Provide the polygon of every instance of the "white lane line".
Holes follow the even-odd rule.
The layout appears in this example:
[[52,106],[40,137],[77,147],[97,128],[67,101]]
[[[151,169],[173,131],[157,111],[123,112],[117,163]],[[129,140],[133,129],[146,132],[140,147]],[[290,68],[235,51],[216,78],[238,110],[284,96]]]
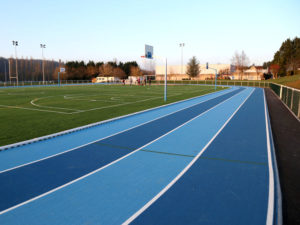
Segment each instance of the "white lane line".
[[[276,204],[276,221],[277,221],[276,225],[281,225],[283,224],[282,213],[282,196],[280,184],[280,180],[278,170],[277,162],[276,158],[276,154],[274,144],[272,131],[272,127],[270,121],[270,117],[268,116],[268,121],[270,137],[271,150],[273,154],[272,156],[273,162],[274,178],[274,182],[275,190],[276,194],[274,194],[274,201],[276,201],[275,206]],[[268,114],[269,116],[268,104],[266,100],[267,116]],[[274,214],[275,212],[275,207],[274,209]]]
[[253,93],[255,89],[253,89],[251,93],[248,96],[242,103],[234,112],[223,125],[218,131],[210,140],[204,147],[196,156],[180,173],[163,189],[154,197],[139,210],[135,213],[122,224],[129,224],[141,214],[148,208],[157,200],[181,178],[189,169],[198,159],[219,134],[225,127],[233,117],[244,104],[252,94]]
[[[109,166],[114,164],[123,159],[128,157],[138,151],[144,148],[158,140],[162,138],[180,128],[194,120],[199,117],[207,113],[218,106],[225,103],[226,102],[237,95],[241,94],[244,90],[235,94],[229,98],[223,101],[211,108],[207,110],[195,117],[177,127],[161,136],[154,140],[137,149],[126,155],[104,166],[85,175],[65,184],[33,198],[14,206],[0,212],[0,216],[1,215],[12,210],[31,202],[38,199],[50,194],[54,192],[70,185],[100,171],[108,167]],[[253,90],[251,93],[252,94]]]
[[[180,109],[175,111],[156,118],[152,120],[142,123],[127,129],[121,131],[110,135],[96,140],[79,146],[50,156],[37,160],[14,167],[4,170],[0,171],[0,174],[8,171],[22,167],[28,165],[44,160],[60,155],[77,149],[94,143],[111,137],[127,131],[138,127],[162,118],[186,109],[192,107],[196,105],[201,104],[210,100],[220,97],[222,95],[218,95],[218,96],[202,101]],[[229,91],[228,93],[230,93]],[[241,93],[240,91],[239,93]],[[227,94],[226,92],[225,94]]]
[[269,128],[266,102],[265,92],[263,91],[264,101],[265,121],[266,127],[267,151],[268,155],[268,159],[269,179],[269,186],[268,203],[267,216],[266,221],[266,225],[271,225],[273,224],[274,206],[274,174],[272,162],[271,150],[270,143]]

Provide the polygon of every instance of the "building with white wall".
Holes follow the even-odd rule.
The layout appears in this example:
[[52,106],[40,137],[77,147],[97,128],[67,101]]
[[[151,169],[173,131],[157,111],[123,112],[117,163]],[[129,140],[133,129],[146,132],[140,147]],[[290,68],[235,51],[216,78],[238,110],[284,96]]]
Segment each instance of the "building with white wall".
[[[187,79],[191,78],[186,74],[187,69],[187,65],[183,65],[181,68],[181,65],[169,65],[167,69],[168,79],[169,80],[180,80]],[[211,69],[206,69],[206,64],[200,64],[200,75],[194,78],[191,79],[196,80],[214,79],[215,71]],[[228,74],[232,74],[234,71],[234,66],[230,64],[209,64],[209,67],[217,69],[218,73]],[[164,80],[165,68],[165,66],[161,65],[163,66],[156,66],[155,71],[157,81],[158,80]]]

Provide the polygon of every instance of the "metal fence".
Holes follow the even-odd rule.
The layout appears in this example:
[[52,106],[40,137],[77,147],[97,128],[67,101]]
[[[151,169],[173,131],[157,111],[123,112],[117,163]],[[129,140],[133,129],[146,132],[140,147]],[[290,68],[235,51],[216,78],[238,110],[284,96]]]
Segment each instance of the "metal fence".
[[[0,82],[0,87],[13,87],[38,86],[49,86],[58,85],[57,79],[53,81],[44,81],[46,82],[40,81],[19,81],[18,83],[14,81],[15,82]],[[70,85],[91,84],[95,84],[97,83],[93,83],[89,80],[61,80],[60,83],[60,85]]]
[[[236,86],[241,86],[260,87],[262,88],[269,87],[270,82],[266,81],[248,81],[230,80],[217,80],[217,85]],[[215,85],[215,80],[168,80],[167,83],[170,84],[196,84],[211,85]],[[160,84],[164,84],[164,80],[155,80],[151,82],[153,83]]]
[[270,83],[270,87],[279,97],[291,110],[299,119],[300,117],[300,90],[298,90],[294,88],[289,87],[273,83]]

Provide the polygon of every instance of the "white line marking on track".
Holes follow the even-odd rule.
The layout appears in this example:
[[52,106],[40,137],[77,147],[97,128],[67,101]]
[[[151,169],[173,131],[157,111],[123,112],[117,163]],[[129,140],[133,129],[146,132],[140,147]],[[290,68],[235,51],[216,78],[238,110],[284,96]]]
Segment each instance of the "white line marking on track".
[[135,213],[122,224],[126,224],[125,225],[130,223],[146,210],[148,208],[157,200],[169,189],[185,174],[188,170],[198,159],[208,147],[214,140],[218,135],[225,127],[233,117],[244,104],[252,94],[253,93],[255,89],[253,89],[251,93],[248,96],[242,103],[234,112],[223,125],[218,131],[210,140],[204,147],[188,165],[173,179],[170,183],[153,198],[139,210]]
[[146,124],[170,115],[186,109],[192,107],[196,105],[201,104],[208,101],[216,98],[221,96],[216,96],[216,97],[203,101],[201,101],[197,103],[191,105],[175,111],[164,115],[154,119],[137,125],[127,129],[121,131],[96,140],[79,146],[50,156],[37,160],[27,163],[11,168],[1,171],[0,170],[0,174],[8,171],[22,167],[28,165],[44,160],[60,155],[66,153],[80,148],[94,143],[111,137],[127,131],[135,128]]
[[272,160],[270,143],[269,128],[266,102],[265,92],[263,89],[264,105],[265,116],[266,130],[267,147],[268,159],[269,179],[269,186],[268,203],[267,216],[266,221],[266,225],[271,225],[273,224],[274,206],[274,174]]
[[139,148],[124,156],[100,168],[87,174],[72,181],[56,188],[49,191],[45,193],[28,200],[19,204],[9,208],[0,212],[0,216],[1,215],[12,210],[29,203],[33,201],[43,197],[72,184],[100,171],[108,167],[109,166],[114,164],[123,159],[128,157],[138,151],[153,143],[158,140],[167,135],[171,133],[185,125],[210,111],[219,105],[220,105],[226,102],[230,99],[237,95],[241,94],[243,91],[235,94],[229,98],[223,101],[211,108],[207,110],[195,117],[177,127],[163,135],[152,141]]

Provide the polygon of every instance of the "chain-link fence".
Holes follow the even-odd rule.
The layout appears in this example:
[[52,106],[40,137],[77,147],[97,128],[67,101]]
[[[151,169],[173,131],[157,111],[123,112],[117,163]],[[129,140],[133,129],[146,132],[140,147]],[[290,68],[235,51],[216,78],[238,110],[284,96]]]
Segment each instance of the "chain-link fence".
[[270,87],[279,97],[291,110],[299,119],[300,117],[300,90],[295,89],[290,87],[285,86],[272,83],[270,83]]

